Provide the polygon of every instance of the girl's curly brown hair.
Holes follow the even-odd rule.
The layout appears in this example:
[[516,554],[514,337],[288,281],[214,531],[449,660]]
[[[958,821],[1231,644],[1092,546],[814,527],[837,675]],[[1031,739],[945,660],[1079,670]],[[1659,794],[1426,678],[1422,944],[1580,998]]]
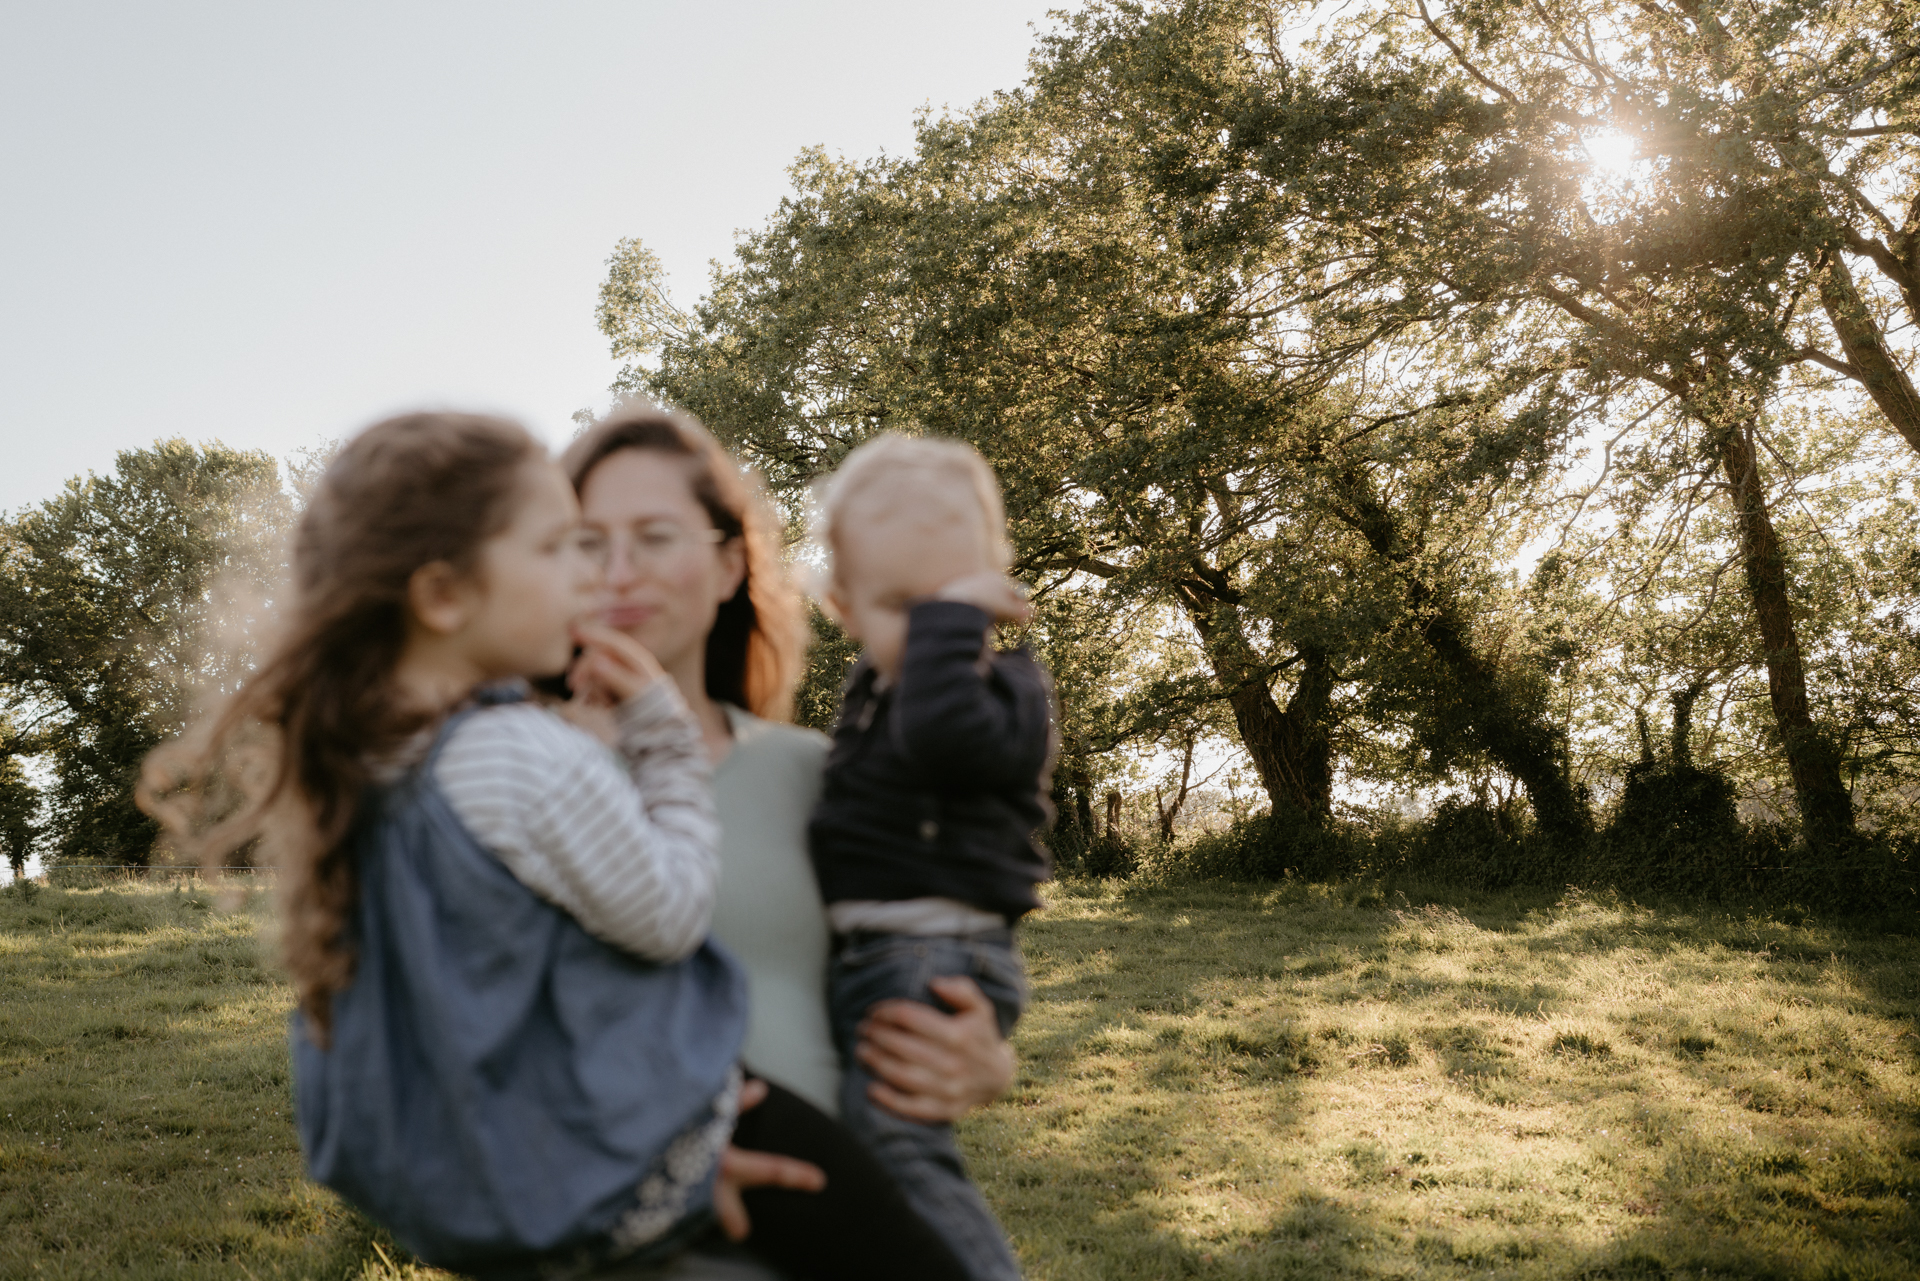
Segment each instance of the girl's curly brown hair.
[[366,429],[344,446],[325,471],[298,522],[291,551],[292,599],[277,643],[223,709],[148,757],[137,793],[141,806],[161,821],[176,848],[211,864],[254,840],[278,871],[282,951],[310,1027],[323,1044],[330,1029],[330,997],[351,983],[354,961],[347,928],[358,891],[349,836],[375,761],[392,758],[436,716],[434,710],[410,707],[398,696],[393,677],[407,637],[409,580],[423,566],[444,561],[460,573],[474,572],[483,543],[509,525],[520,500],[526,465],[545,451],[515,422],[472,414],[424,413],[391,418]]

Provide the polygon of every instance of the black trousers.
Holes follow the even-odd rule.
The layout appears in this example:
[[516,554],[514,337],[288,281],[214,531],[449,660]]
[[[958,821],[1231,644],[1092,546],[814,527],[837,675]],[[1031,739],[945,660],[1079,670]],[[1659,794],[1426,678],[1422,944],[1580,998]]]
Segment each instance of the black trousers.
[[797,1281],[963,1281],[967,1274],[944,1241],[915,1214],[892,1177],[847,1129],[803,1099],[770,1081],[768,1096],[757,1106],[740,1114],[732,1141],[736,1147],[788,1155],[817,1165],[826,1173],[826,1187],[817,1193],[771,1188],[748,1189],[742,1195],[752,1226],[745,1246]]

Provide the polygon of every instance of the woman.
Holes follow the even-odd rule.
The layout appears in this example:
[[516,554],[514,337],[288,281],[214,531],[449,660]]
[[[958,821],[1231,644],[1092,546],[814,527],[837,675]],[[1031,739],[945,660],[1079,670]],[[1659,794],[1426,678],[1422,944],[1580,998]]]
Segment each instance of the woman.
[[[742,1057],[748,1066],[833,1113],[840,1075],[825,1006],[829,936],[807,852],[806,829],[828,747],[823,735],[786,724],[808,637],[802,606],[782,570],[779,528],[767,506],[712,437],[686,417],[644,407],[616,414],[586,430],[561,457],[581,499],[587,549],[600,561],[610,602],[602,620],[645,644],[676,683],[704,729],[722,827],[722,878],[713,918],[713,932],[748,971],[751,1019]],[[862,1028],[858,1056],[874,1076],[874,1101],[916,1121],[951,1121],[1000,1095],[1013,1081],[1013,1053],[1000,1036],[992,1005],[969,978],[937,981],[952,1014],[910,1001],[878,1005]],[[666,1274],[676,1279],[766,1277],[756,1262],[718,1246],[683,1259]],[[779,1171],[747,1154],[734,1154],[732,1176],[740,1186],[779,1181]]]

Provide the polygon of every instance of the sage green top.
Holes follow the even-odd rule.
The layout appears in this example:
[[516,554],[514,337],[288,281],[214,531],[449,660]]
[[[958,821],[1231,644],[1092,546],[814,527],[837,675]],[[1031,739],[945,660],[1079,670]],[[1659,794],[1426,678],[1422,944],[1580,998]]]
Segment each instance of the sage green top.
[[830,935],[808,851],[807,825],[821,787],[828,740],[816,731],[768,722],[732,706],[726,707],[735,745],[715,770],[713,783],[720,828],[720,877],[712,918],[712,934],[745,966],[749,988],[748,1030],[742,1054],[746,1066],[797,1093],[831,1115],[836,1115],[840,1072],[825,1005]]

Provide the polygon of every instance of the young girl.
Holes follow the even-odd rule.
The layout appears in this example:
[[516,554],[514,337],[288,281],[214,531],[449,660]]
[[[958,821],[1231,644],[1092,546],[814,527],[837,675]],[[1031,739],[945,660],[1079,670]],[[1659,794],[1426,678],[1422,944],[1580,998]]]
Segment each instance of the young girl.
[[[824,1168],[827,1192],[751,1192],[752,1247],[795,1276],[961,1276],[957,1263],[853,1140],[790,1093],[742,1082],[736,1060],[744,1023],[744,984],[734,963],[705,939],[716,875],[715,833],[699,731],[645,649],[615,631],[579,624],[590,586],[574,544],[577,508],[565,478],[524,430],[496,419],[435,413],[380,422],[345,446],[314,492],[293,545],[294,595],[283,639],[205,736],[154,757],[142,797],[184,843],[213,855],[260,835],[281,864],[284,952],[300,999],[292,1030],[297,1121],[311,1174],[369,1213],[426,1262],[494,1278],[585,1273],[613,1259],[665,1258],[723,1216],[736,1237],[745,1226],[720,1171],[729,1137]],[[579,644],[570,679],[578,701],[610,712],[615,752],[523,697],[524,681],[563,670]],[[789,1161],[772,1181],[818,1189],[820,1173]],[[224,807],[228,816],[197,830],[193,816]]]

